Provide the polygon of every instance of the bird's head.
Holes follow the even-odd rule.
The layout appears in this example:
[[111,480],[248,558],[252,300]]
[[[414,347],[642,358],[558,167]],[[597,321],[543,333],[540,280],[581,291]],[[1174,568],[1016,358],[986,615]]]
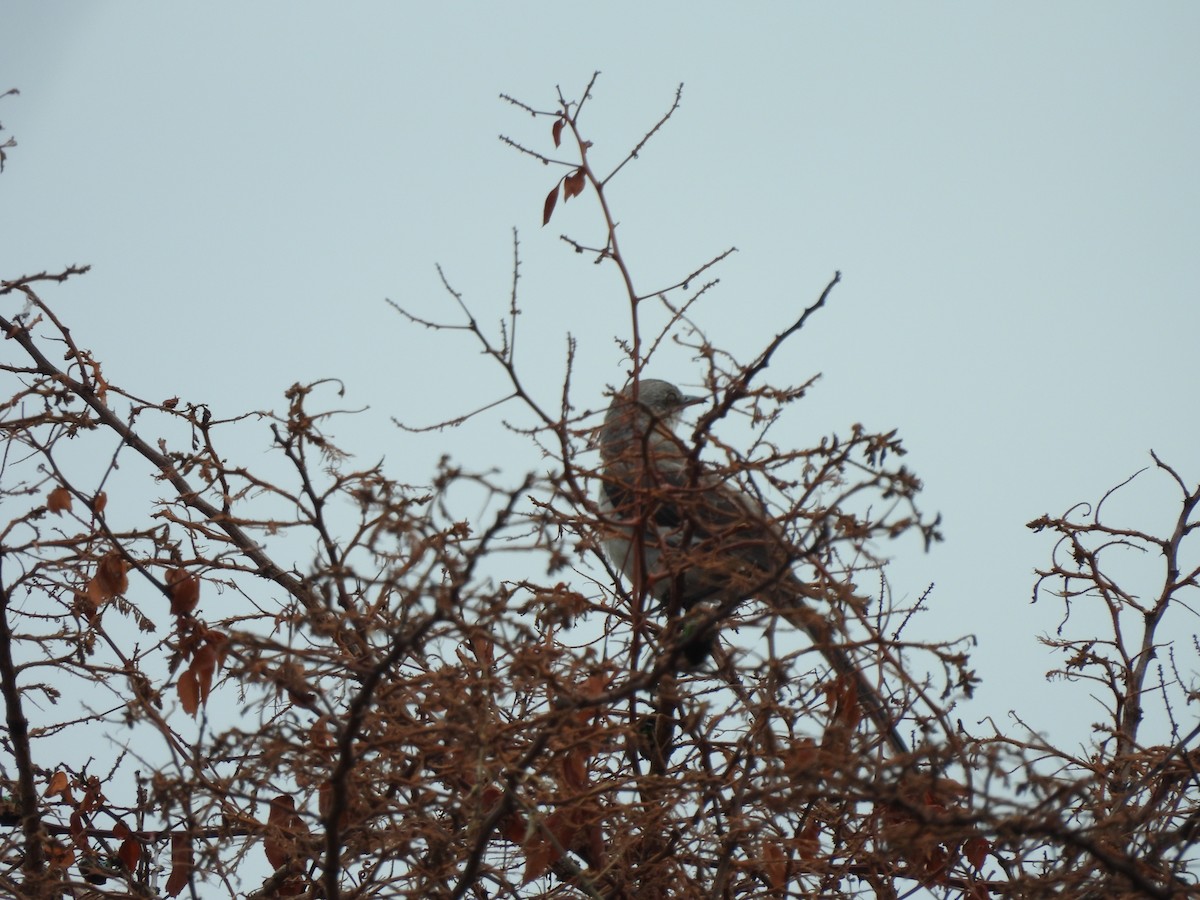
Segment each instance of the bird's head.
[[650,429],[663,429],[669,433],[673,432],[686,408],[703,401],[703,397],[686,395],[675,385],[659,379],[644,379],[615,394],[609,408],[599,434],[601,453],[607,457],[618,455],[631,439],[642,439]]

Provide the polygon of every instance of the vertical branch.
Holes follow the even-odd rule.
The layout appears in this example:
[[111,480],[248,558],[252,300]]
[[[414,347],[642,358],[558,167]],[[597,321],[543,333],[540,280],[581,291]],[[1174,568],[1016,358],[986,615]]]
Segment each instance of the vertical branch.
[[5,704],[5,717],[17,770],[17,794],[25,842],[25,852],[22,867],[27,874],[35,876],[41,873],[45,862],[43,841],[44,837],[34,778],[34,770],[28,732],[28,721],[23,712],[21,696],[16,681],[16,669],[12,654],[13,635],[10,627],[8,613],[11,595],[0,579],[0,688]]

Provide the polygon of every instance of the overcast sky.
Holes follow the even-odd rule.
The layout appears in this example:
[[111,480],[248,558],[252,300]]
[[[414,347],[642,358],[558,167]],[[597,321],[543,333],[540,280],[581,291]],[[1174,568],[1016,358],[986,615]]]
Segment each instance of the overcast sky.
[[[548,126],[497,99],[504,92],[544,109],[602,72],[582,123],[601,171],[619,161],[685,86],[680,112],[611,187],[624,250],[640,290],[669,285],[730,245],[738,247],[694,319],[725,347],[747,358],[815,298],[836,269],[844,276],[829,305],[776,359],[769,376],[792,384],[822,372],[820,385],[794,414],[797,442],[856,423],[900,431],[927,489],[925,507],[943,512],[946,543],[925,556],[915,541],[892,546],[894,591],[908,598],[937,582],[922,634],[979,634],[976,664],[984,685],[964,721],[1018,709],[1040,729],[1085,725],[1100,715],[1081,687],[1045,686],[1052,661],[1035,637],[1058,626],[1060,607],[1029,604],[1033,573],[1051,547],[1023,524],[1098,495],[1148,463],[1151,447],[1197,481],[1196,347],[1200,329],[1200,5],[1193,3],[648,4],[148,3],[9,3],[0,12],[0,87],[22,92],[0,102],[0,120],[17,141],[0,182],[0,277],[89,262],[92,274],[45,294],[118,384],[154,399],[179,395],[225,414],[282,404],[289,384],[334,375],[347,384],[346,406],[370,406],[337,436],[368,460],[385,454],[398,476],[419,481],[442,450],[519,474],[542,464],[528,446],[502,433],[498,413],[459,433],[417,440],[395,430],[391,416],[419,425],[502,396],[505,388],[465,335],[423,332],[401,321],[384,297],[434,319],[456,317],[434,269],[439,263],[482,322],[497,322],[508,306],[514,226],[522,244],[520,367],[550,400],[561,382],[566,334],[579,338],[576,405],[601,407],[605,385],[621,384],[627,311],[616,270],[572,253],[559,234],[597,241],[599,217],[591,197],[563,206],[542,229],[541,202],[559,174],[503,146],[500,133],[549,151]],[[1176,500],[1148,478],[1126,505],[1136,524],[1167,530]],[[651,374],[696,386],[703,368],[680,352],[666,353]]]

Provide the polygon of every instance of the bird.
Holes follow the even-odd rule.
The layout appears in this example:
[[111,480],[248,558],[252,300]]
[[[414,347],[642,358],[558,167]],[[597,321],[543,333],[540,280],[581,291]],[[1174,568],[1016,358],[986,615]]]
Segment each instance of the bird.
[[838,642],[834,626],[807,602],[821,593],[799,579],[793,569],[798,553],[763,506],[733,479],[703,463],[676,431],[686,410],[706,399],[685,394],[671,382],[650,378],[636,380],[614,395],[597,435],[601,458],[599,507],[605,528],[604,553],[637,593],[643,590],[671,615],[701,606],[727,618],[745,602],[756,598],[779,612],[785,619],[806,633],[834,671],[853,686],[857,701],[897,754],[906,755],[910,750],[878,692]]

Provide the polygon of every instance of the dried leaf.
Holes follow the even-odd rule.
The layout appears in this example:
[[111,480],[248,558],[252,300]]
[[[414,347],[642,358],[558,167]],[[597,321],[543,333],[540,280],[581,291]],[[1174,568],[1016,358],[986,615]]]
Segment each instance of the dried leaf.
[[58,486],[50,492],[47,498],[47,509],[51,512],[61,515],[63,511],[70,511],[72,507],[72,498],[69,490],[63,486]]
[[808,862],[816,861],[820,852],[820,825],[816,819],[812,818],[795,838],[794,845],[800,858]]
[[169,587],[171,603],[171,613],[177,616],[188,615],[195,609],[198,603],[200,588],[200,580],[183,569],[171,569],[166,574],[166,582]]
[[173,897],[178,895],[188,883],[193,869],[194,859],[191,841],[187,834],[181,833],[173,833],[171,838],[172,848],[172,871],[166,885],[167,895]]
[[557,183],[544,200],[543,215],[543,226],[548,223],[554,210],[558,198],[559,186]]
[[762,849],[762,860],[763,870],[769,886],[776,891],[782,890],[786,882],[787,874],[787,859],[782,849],[775,842],[764,842]]
[[106,492],[101,491],[94,496],[92,505],[94,513],[98,515],[103,513],[107,504],[107,497]]
[[524,848],[526,859],[526,865],[523,876],[523,884],[527,884],[546,873],[554,862],[562,856],[549,840],[543,835],[536,835],[534,840],[527,842]]
[[112,830],[115,837],[123,840],[132,837],[133,832],[122,821],[118,820],[114,825]]
[[563,759],[564,782],[570,787],[576,789],[582,789],[588,785],[588,771],[587,767],[589,756],[585,749],[577,746],[568,752]]
[[319,716],[312,724],[309,731],[309,740],[312,747],[319,750],[333,750],[336,746],[334,735],[328,730],[328,716]]
[[563,184],[564,202],[572,197],[577,196],[582,193],[585,186],[585,177],[583,169],[581,167],[565,178]]
[[264,841],[264,851],[270,864],[277,870],[295,857],[299,849],[299,841],[309,834],[308,828],[296,812],[294,799],[288,795],[278,795],[270,801],[270,809],[267,832]]
[[45,851],[47,865],[52,869],[65,869],[75,862],[74,851],[70,846],[66,846],[53,839],[49,839],[46,843]]
[[45,796],[50,797],[60,794],[65,794],[69,785],[68,776],[63,771],[57,771],[51,778],[50,783],[46,791]]
[[190,668],[195,676],[199,690],[199,697],[201,705],[207,702],[216,665],[217,655],[215,647],[209,643],[205,643],[195,651]]
[[180,676],[177,686],[177,690],[182,707],[187,714],[194,716],[200,707],[200,691],[195,672],[190,668]]
[[986,838],[977,835],[966,840],[963,845],[963,853],[974,868],[978,870],[982,867],[991,848],[990,842]]
[[134,871],[140,858],[141,851],[139,842],[130,837],[125,839],[120,846],[118,850],[117,855],[127,871],[132,872]]
[[83,814],[77,810],[72,812],[69,818],[69,822],[68,833],[74,843],[81,848],[81,850],[87,851],[88,847],[86,839],[86,831],[87,823]]
[[87,595],[95,602],[102,603],[114,597],[125,593],[129,585],[127,574],[128,564],[116,550],[105,555],[98,564],[96,573],[87,586]]
[[566,121],[562,117],[558,117],[555,121],[552,127],[552,136],[554,145],[557,149],[560,145],[562,132]]

